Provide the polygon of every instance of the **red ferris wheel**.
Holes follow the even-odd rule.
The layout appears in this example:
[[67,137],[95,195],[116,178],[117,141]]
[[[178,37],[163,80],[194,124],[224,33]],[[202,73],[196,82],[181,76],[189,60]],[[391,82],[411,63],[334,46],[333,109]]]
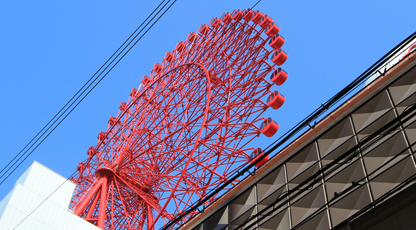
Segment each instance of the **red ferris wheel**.
[[[262,114],[269,107],[277,109],[283,104],[285,97],[277,91],[270,91],[273,84],[280,85],[285,81],[288,75],[280,66],[287,60],[287,54],[279,48],[284,44],[284,38],[278,34],[279,28],[270,17],[260,12],[248,9],[224,14],[219,18],[213,18],[208,25],[201,25],[197,33],[190,33],[185,42],[178,42],[175,50],[167,53],[161,64],[155,64],[151,74],[143,77],[141,87],[132,90],[128,102],[122,102],[116,117],[110,117],[107,131],[99,133],[97,146],[89,148],[87,159],[77,166],[78,173],[70,179],[77,184],[77,190],[71,202],[74,213],[104,229],[154,229],[168,222],[184,212],[194,203],[215,189],[242,165],[262,154],[262,150],[249,145],[251,141],[262,133],[270,137],[277,131],[278,125],[270,118],[263,118]],[[196,213],[189,214],[177,223],[177,227]],[[208,204],[217,198],[213,196]]]

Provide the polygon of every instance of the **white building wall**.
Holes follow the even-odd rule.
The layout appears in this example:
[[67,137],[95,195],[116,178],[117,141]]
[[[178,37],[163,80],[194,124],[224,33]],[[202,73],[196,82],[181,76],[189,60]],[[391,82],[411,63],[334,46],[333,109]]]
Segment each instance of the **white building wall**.
[[11,192],[0,202],[0,230],[13,230],[11,229],[22,230],[56,230],[75,229],[98,230],[99,228],[73,214],[68,208],[71,197],[75,188],[75,184],[63,177],[35,161],[19,178]]

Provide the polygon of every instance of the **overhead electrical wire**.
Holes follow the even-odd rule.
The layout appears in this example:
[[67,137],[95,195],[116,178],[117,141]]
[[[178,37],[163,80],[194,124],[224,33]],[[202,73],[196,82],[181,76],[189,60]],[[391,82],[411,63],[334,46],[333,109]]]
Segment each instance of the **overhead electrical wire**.
[[[170,1],[169,0],[152,18],[145,26],[144,28],[139,31],[139,33],[134,36],[133,40],[128,43],[127,46],[131,44],[134,40],[133,44],[116,62],[101,78],[81,99],[49,133],[42,140],[16,167],[0,184],[1,185],[21,164],[57,127],[76,107],[80,103],[98,84],[118,63],[141,39],[170,8],[175,4],[177,0],[174,0],[159,16],[150,26],[139,38],[138,40],[134,41],[140,33],[160,12]],[[147,18],[142,23],[133,33],[117,50],[106,62],[84,85],[67,103],[48,123],[25,147],[19,154],[43,131],[54,119],[76,96],[91,80],[112,58],[121,48],[123,52],[127,47],[122,48],[127,42],[151,16],[166,0],[163,0]],[[77,172],[75,171],[72,175],[59,186],[47,197],[37,206],[22,220],[12,229],[15,229],[22,223],[34,212],[50,197]],[[109,66],[107,66],[93,82],[88,85],[89,88],[94,82]],[[120,53],[116,55],[116,59],[117,57],[122,53]],[[110,64],[115,61],[115,59],[110,62]],[[88,88],[82,91],[85,92]],[[17,157],[16,155],[12,161]],[[71,105],[76,102],[75,100]],[[55,121],[51,124],[53,124],[57,121]],[[78,99],[81,95],[76,98]],[[69,110],[67,108],[65,111]],[[4,171],[3,169],[0,173]],[[49,127],[45,132],[50,128]],[[61,117],[62,115],[58,116]],[[6,167],[10,164],[9,163]],[[4,175],[3,174],[0,178]]]
[[[169,6],[170,0],[165,3],[166,0],[163,0],[149,15],[129,37],[96,72],[78,91],[55,115],[26,145],[0,172],[1,185],[37,148],[68,116],[111,71],[142,38],[167,11],[175,4],[177,0],[174,0]],[[159,17],[155,20],[154,20],[157,16]],[[152,24],[148,27],[151,22]]]

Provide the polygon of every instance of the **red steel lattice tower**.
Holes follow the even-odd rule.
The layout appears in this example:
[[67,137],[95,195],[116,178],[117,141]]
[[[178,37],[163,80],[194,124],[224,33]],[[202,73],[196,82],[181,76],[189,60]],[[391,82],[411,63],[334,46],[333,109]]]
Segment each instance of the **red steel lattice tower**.
[[[276,109],[281,106],[285,98],[278,91],[270,92],[273,83],[280,85],[287,79],[287,73],[278,67],[286,61],[287,54],[280,49],[285,39],[278,34],[280,28],[267,15],[249,9],[244,11],[236,10],[231,14],[226,12],[219,18],[213,18],[208,25],[201,25],[197,33],[190,33],[185,42],[178,42],[174,51],[166,53],[165,57],[160,64],[155,64],[151,74],[142,78],[142,88],[132,89],[128,102],[122,102],[116,117],[110,117],[107,131],[99,133],[97,145],[88,149],[88,158],[78,165],[77,174],[70,179],[78,185],[70,205],[74,213],[104,229],[156,229],[182,213],[194,203],[216,188],[243,164],[254,159],[260,152],[259,148],[255,150],[256,156],[250,155],[254,148],[248,144],[262,133],[270,137],[277,131],[278,125],[271,120],[260,116],[269,107]],[[176,228],[196,213],[194,212],[177,222]],[[216,199],[215,195],[207,204]],[[266,78],[271,72],[270,81]]]

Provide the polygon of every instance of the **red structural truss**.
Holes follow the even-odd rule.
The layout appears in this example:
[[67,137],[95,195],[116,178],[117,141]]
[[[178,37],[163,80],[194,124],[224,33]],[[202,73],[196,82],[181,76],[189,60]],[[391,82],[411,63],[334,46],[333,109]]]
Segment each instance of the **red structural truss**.
[[[271,90],[274,81],[280,85],[287,79],[287,73],[277,67],[287,59],[287,54],[280,49],[284,41],[278,34],[280,28],[274,24],[272,19],[259,11],[237,10],[232,13],[225,13],[219,18],[213,18],[208,25],[202,25],[196,33],[190,33],[185,41],[179,42],[173,51],[166,53],[164,60],[160,63],[155,64],[150,74],[143,77],[141,87],[132,90],[128,102],[122,102],[116,117],[110,117],[108,130],[99,133],[97,146],[89,147],[87,159],[78,165],[78,173],[70,179],[77,184],[77,189],[71,203],[71,208],[75,214],[104,229],[157,229],[187,210],[191,205],[215,189],[243,164],[253,159],[250,155],[255,148],[249,145],[252,140],[260,135],[262,130],[257,127],[265,120],[261,115],[270,106],[264,102],[270,94],[277,98],[278,94]],[[285,73],[282,78],[274,74],[271,81],[265,78],[275,71]],[[193,216],[195,211],[176,223],[175,228]],[[280,43],[273,48],[268,43],[273,38]],[[278,102],[268,102],[276,108],[281,106],[283,98]],[[267,137],[279,127],[272,126],[273,130],[265,130]],[[213,196],[208,204],[217,198]]]

